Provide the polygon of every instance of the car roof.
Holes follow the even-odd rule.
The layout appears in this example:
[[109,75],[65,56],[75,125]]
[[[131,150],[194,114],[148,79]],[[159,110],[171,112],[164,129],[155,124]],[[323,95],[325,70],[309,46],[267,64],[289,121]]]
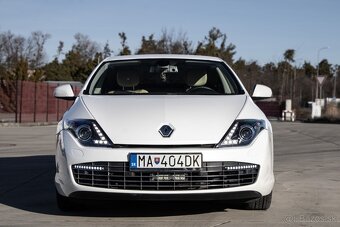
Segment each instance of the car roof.
[[104,60],[106,62],[110,61],[125,60],[132,60],[151,59],[176,59],[195,60],[206,60],[211,61],[222,62],[223,60],[217,57],[206,56],[196,55],[190,55],[170,54],[143,54],[141,55],[129,55],[119,56],[109,57]]

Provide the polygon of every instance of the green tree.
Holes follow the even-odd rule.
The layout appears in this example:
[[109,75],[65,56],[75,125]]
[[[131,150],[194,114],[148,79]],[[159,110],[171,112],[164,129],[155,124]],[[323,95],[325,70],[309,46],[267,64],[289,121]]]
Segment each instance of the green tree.
[[65,72],[67,77],[71,78],[73,79],[71,80],[84,82],[90,74],[94,66],[92,58],[84,58],[84,57],[80,52],[70,50],[65,56],[65,58],[62,63],[63,67],[65,67]]
[[[100,51],[99,44],[93,41],[86,35],[78,33],[74,35],[75,42],[72,46],[71,50],[66,53],[65,57],[60,64],[55,58],[55,62],[50,66],[51,68],[50,73],[46,69],[47,78],[59,80],[71,80],[84,82],[90,74],[94,68],[102,59],[102,54]],[[57,69],[63,72],[57,75]]]
[[111,56],[112,50],[110,48],[108,41],[107,41],[103,49],[103,54],[102,52],[103,56],[104,59]]
[[30,81],[34,81],[37,82],[42,81],[46,79],[45,70],[44,72],[43,68],[39,68],[35,69],[33,73],[29,79]]
[[233,63],[233,58],[236,53],[235,49],[237,49],[235,45],[231,43],[227,45],[226,40],[227,42],[227,36],[226,34],[221,32],[219,28],[213,27],[209,32],[207,37],[205,37],[205,41],[199,42],[195,52],[195,54],[202,55],[214,56],[219,57],[224,60],[229,64],[232,65]]
[[139,49],[137,50],[137,54],[156,54],[157,52],[157,42],[154,38],[154,35],[152,34],[147,37],[149,38],[147,38],[144,36],[142,36],[141,45]]
[[326,76],[331,77],[333,73],[332,70],[332,64],[329,63],[327,59],[323,59],[319,64],[319,75],[323,75]]
[[25,58],[21,57],[20,57],[17,64],[15,68],[15,72],[16,80],[27,80],[28,78],[28,69],[29,69],[27,60]]
[[295,56],[295,50],[293,49],[288,49],[284,52],[283,57],[284,55],[284,60],[287,62],[291,63],[295,62],[294,58]]
[[64,42],[63,41],[59,41],[59,45],[58,45],[56,58],[59,59],[60,55],[63,54]]
[[281,85],[279,95],[280,93],[279,98],[280,102],[281,102],[288,98],[292,99],[293,94],[294,74],[294,70],[291,64],[296,60],[294,60],[295,54],[295,50],[293,49],[287,49],[283,54],[284,61],[279,62],[278,67],[279,75],[282,75],[282,77],[279,81],[280,85]]
[[310,78],[312,78],[313,75],[316,75],[316,70],[314,66],[309,62],[307,62],[305,61],[302,67],[304,69],[305,73],[306,76]]
[[262,72],[263,84],[265,84],[272,88],[273,94],[273,96],[277,97],[279,94],[280,87],[280,83],[278,81],[278,68],[276,64],[272,62],[268,62],[270,63],[266,63],[262,68]]
[[44,69],[44,71],[45,79],[49,81],[72,81],[73,79],[67,70],[65,70],[65,65],[59,63],[57,58],[56,57],[53,61],[45,65],[43,69]]
[[119,55],[130,55],[131,53],[131,52],[128,45],[127,46],[127,41],[126,43],[127,39],[126,34],[123,32],[121,32],[118,34],[121,40],[121,43],[120,41],[122,48],[119,53]]

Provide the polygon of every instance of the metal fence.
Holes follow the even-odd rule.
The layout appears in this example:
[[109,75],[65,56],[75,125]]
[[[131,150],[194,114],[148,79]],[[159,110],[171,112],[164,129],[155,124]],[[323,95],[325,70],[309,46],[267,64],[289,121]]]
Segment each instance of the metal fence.
[[[15,122],[54,122],[59,121],[62,117],[64,112],[72,105],[73,101],[69,101],[57,99],[53,96],[53,90],[62,83],[33,82],[29,81],[18,81],[17,85],[16,100]],[[78,94],[82,86],[73,86],[75,94]]]
[[278,101],[256,101],[257,106],[264,112],[267,117],[274,118],[280,118],[283,108]]

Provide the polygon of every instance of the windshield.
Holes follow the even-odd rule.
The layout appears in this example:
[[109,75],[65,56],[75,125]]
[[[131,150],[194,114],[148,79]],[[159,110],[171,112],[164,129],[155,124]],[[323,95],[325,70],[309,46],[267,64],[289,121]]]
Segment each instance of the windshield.
[[235,78],[222,63],[207,61],[192,61],[180,59],[145,59],[147,60],[129,61],[116,61],[104,63],[97,71],[91,80],[86,91],[87,94],[96,95],[187,95],[232,95],[244,93]]

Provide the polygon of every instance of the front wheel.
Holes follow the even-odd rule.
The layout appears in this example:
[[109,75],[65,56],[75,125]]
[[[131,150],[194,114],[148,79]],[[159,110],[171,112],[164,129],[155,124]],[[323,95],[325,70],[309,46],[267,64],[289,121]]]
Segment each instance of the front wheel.
[[245,208],[249,210],[266,210],[270,208],[272,197],[272,191],[271,193],[258,199],[257,200],[245,203]]

